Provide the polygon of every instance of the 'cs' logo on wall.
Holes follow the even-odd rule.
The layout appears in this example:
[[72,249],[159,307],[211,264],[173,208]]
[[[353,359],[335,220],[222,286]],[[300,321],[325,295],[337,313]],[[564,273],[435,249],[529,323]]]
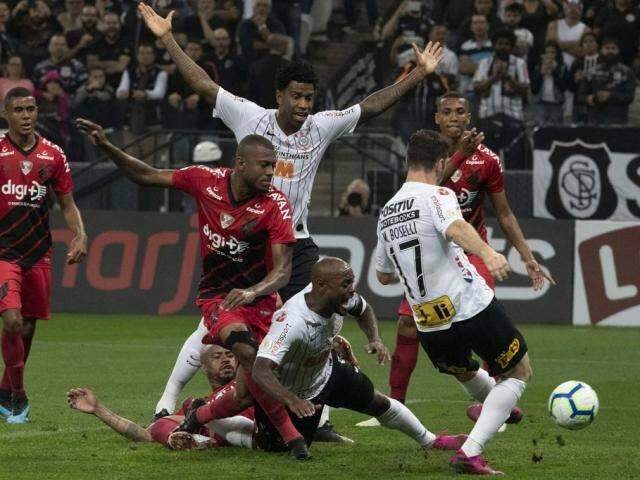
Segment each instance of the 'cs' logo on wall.
[[589,144],[577,139],[571,143],[553,142],[549,159],[553,169],[552,179],[546,196],[545,203],[548,210],[555,218],[607,218],[616,210],[618,200],[616,193],[611,185],[606,171],[611,161],[608,149],[605,143],[597,144]]

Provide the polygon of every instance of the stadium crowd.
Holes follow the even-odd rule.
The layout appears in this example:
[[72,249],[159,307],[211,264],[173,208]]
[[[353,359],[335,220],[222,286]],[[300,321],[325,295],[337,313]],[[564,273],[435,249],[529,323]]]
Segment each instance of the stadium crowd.
[[[566,123],[627,124],[640,64],[638,49],[640,34],[640,12],[636,0],[408,0],[392,2],[365,0],[368,33],[389,51],[389,66],[394,70],[387,84],[405,77],[414,65],[413,42],[423,47],[428,39],[448,45],[438,70],[407,95],[395,111],[394,132],[404,140],[418,128],[434,128],[435,99],[446,91],[461,90],[470,101],[489,146],[497,151],[523,141],[523,124],[530,120],[538,125]],[[142,25],[133,2],[126,0],[0,0],[0,101],[11,88],[21,85],[35,92],[39,103],[41,129],[46,136],[64,147],[72,160],[79,157],[81,138],[71,120],[79,115],[116,130],[128,130],[136,134],[155,128],[211,129],[223,126],[210,116],[211,107],[189,88],[162,46]],[[344,14],[343,41],[347,41],[358,23],[357,0],[154,0],[151,6],[164,16],[175,10],[174,31],[179,44],[223,87],[268,108],[276,106],[271,79],[280,65],[293,58],[305,57],[310,39],[325,43],[332,9],[341,4]],[[522,151],[513,147],[514,159],[505,159],[515,168]]]

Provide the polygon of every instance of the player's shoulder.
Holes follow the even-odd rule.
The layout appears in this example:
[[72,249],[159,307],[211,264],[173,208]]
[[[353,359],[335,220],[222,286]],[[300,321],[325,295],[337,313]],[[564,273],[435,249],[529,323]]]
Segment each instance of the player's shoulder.
[[270,208],[274,210],[278,210],[282,215],[284,219],[288,219],[292,218],[291,213],[291,206],[288,197],[280,190],[276,186],[271,185],[268,191],[263,194],[265,198],[265,202]]
[[321,111],[311,115],[311,119],[317,123],[321,125],[325,125],[333,122],[338,119],[355,115],[360,113],[360,107],[358,103],[352,106],[343,110],[329,110]]
[[60,156],[66,160],[66,156],[62,147],[44,137],[40,137],[37,148],[38,153],[44,157],[55,156]]
[[191,176],[204,177],[210,177],[216,179],[224,179],[228,177],[231,173],[232,169],[224,167],[211,167],[203,165],[190,165],[177,170],[180,172],[182,172]]
[[480,144],[470,159],[467,160],[466,163],[472,165],[476,164],[480,165],[484,165],[486,164],[490,166],[496,164],[501,165],[500,159],[498,155],[492,150],[484,144]]

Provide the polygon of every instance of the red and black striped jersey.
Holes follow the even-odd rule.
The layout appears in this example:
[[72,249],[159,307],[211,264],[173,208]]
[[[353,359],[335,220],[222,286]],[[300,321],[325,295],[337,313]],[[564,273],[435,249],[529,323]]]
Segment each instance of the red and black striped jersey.
[[63,195],[72,192],[73,186],[69,167],[64,153],[59,146],[37,135],[35,145],[28,151],[24,151],[7,136],[0,138],[0,260],[18,263],[24,268],[29,268],[41,259],[49,256],[52,243],[49,222],[49,210],[52,203],[52,193]]
[[464,219],[473,225],[483,240],[487,242],[487,234],[485,225],[483,204],[485,193],[498,193],[504,191],[504,178],[503,169],[498,156],[482,143],[471,156],[466,158],[459,168],[444,185],[454,191],[457,197]]
[[245,289],[260,282],[272,268],[271,248],[272,244],[287,244],[295,242],[292,220],[292,211],[287,197],[272,185],[267,192],[259,194],[243,202],[237,203],[232,195],[230,183],[232,170],[227,168],[211,168],[203,166],[192,166],[175,171],[173,175],[173,186],[195,197],[198,209],[200,238],[201,242],[202,276],[200,281],[198,298],[212,298],[226,294],[235,288]]

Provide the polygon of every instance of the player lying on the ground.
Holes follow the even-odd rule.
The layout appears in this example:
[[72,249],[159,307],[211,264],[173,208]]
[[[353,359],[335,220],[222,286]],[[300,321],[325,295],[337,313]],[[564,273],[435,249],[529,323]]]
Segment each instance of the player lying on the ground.
[[[151,7],[140,1],[137,9],[149,30],[163,43],[181,75],[199,97],[214,106],[213,115],[219,117],[232,132],[239,143],[248,134],[260,134],[278,146],[279,158],[272,181],[274,185],[288,195],[292,204],[296,241],[293,246],[292,273],[289,283],[278,291],[285,302],[310,283],[310,268],[318,259],[318,248],[311,237],[307,226],[308,208],[316,173],[326,151],[334,140],[352,133],[357,126],[387,110],[436,69],[444,54],[439,44],[430,42],[422,52],[414,45],[416,66],[404,79],[373,93],[357,104],[341,111],[324,111],[313,113],[318,81],[311,65],[303,61],[288,62],[277,74],[275,95],[278,105],[278,109],[267,109],[222,88],[180,48],[172,33],[173,11],[163,19]],[[157,404],[155,413],[172,410],[181,390],[195,372],[190,364],[199,345],[189,339],[179,354],[162,396]],[[262,35],[270,35],[265,24],[259,27]],[[263,80],[272,85],[272,78]],[[339,436],[333,434],[334,440],[341,440]]]
[[[254,425],[252,407],[237,416],[212,422],[193,435],[185,434],[170,436],[183,420],[186,409],[190,406],[192,399],[186,399],[179,411],[156,420],[145,428],[113,412],[100,403],[92,391],[85,388],[76,388],[67,393],[67,402],[72,409],[93,415],[118,433],[132,441],[157,442],[175,449],[204,449],[232,445],[251,448]],[[212,390],[207,399],[224,392],[232,392],[235,388],[235,376],[238,362],[232,352],[218,345],[210,345],[201,354],[201,370],[206,376]]]
[[290,280],[292,245],[295,241],[291,219],[291,208],[286,196],[270,184],[277,158],[273,146],[265,137],[250,134],[238,144],[234,169],[193,166],[177,170],[154,168],[122,151],[108,141],[102,127],[88,120],[78,119],[78,127],[87,133],[93,142],[103,149],[128,178],[141,185],[180,189],[194,197],[197,203],[201,244],[202,272],[196,304],[201,308],[202,320],[195,334],[198,341],[223,345],[234,353],[240,364],[237,374],[237,395],[231,401],[219,406],[216,418],[232,417],[247,408],[252,397],[261,405],[295,457],[306,458],[308,452],[303,438],[293,425],[284,407],[260,390],[250,376],[258,346],[269,327],[276,304],[276,292]]
[[[376,262],[377,278],[383,285],[401,281],[411,308],[422,346],[434,365],[440,372],[453,375],[483,403],[480,415],[466,442],[450,461],[456,471],[475,474],[497,474],[481,455],[484,447],[508,418],[524,391],[532,372],[524,337],[513,325],[491,289],[470,262],[465,252],[470,252],[480,257],[493,277],[500,281],[508,277],[510,268],[506,259],[482,240],[472,225],[465,221],[453,191],[439,185],[448,151],[448,142],[436,132],[421,129],[410,137],[406,158],[408,170],[406,182],[382,210],[378,221]],[[500,375],[501,381],[497,384],[486,372],[479,370],[479,363],[472,358],[473,351],[490,365],[490,376]]]
[[16,424],[27,422],[30,408],[24,385],[24,370],[34,336],[37,320],[49,319],[50,309],[52,241],[49,224],[49,213],[53,197],[57,197],[64,219],[72,233],[65,240],[70,245],[66,260],[68,264],[84,261],[87,250],[87,241],[82,218],[72,195],[73,185],[69,166],[61,147],[35,133],[38,109],[33,93],[21,86],[8,91],[4,99],[4,108],[9,130],[0,140],[1,159],[0,182],[2,190],[0,201],[0,311],[2,318],[1,348],[4,369],[0,385],[0,417],[6,417],[7,423]]
[[[372,309],[354,289],[354,275],[349,265],[341,259],[330,257],[317,261],[312,270],[312,284],[286,302],[276,314],[268,333],[261,344],[253,371],[253,377],[261,388],[284,405],[291,412],[296,426],[310,446],[321,415],[320,406],[326,405],[339,408],[346,408],[377,417],[384,426],[401,431],[425,448],[457,450],[467,436],[437,436],[428,431],[406,406],[375,391],[370,379],[351,362],[339,361],[332,351],[332,347],[343,325],[343,317],[348,313],[356,316],[359,325],[368,337],[367,352],[376,353],[380,364],[388,358],[388,353],[378,334],[377,320]],[[190,410],[181,428],[189,432],[196,432],[204,422],[210,420],[208,404],[196,410]],[[260,421],[260,412],[256,409],[256,422]]]
[[[509,243],[518,251],[535,290],[543,289],[545,278],[551,285],[555,285],[554,277],[538,264],[510,207],[504,188],[504,172],[498,156],[482,143],[484,136],[474,130],[467,130],[471,122],[470,103],[458,92],[449,92],[438,99],[435,120],[442,136],[450,141],[448,154],[452,156],[446,163],[443,177],[439,183],[453,190],[460,205],[464,219],[471,223],[484,241],[488,241],[483,206],[486,194],[495,209],[498,222]],[[412,310],[407,300],[403,299],[398,310],[398,325],[395,349],[393,353],[389,378],[390,396],[404,403],[412,373],[418,361],[419,342]],[[481,258],[468,252],[466,257],[491,288],[495,290],[495,282]],[[466,412],[472,420],[476,421],[481,405],[470,405]],[[477,400],[475,390],[462,383],[470,396]],[[376,421],[365,421],[360,426],[376,426]],[[509,421],[521,419],[520,414]]]

